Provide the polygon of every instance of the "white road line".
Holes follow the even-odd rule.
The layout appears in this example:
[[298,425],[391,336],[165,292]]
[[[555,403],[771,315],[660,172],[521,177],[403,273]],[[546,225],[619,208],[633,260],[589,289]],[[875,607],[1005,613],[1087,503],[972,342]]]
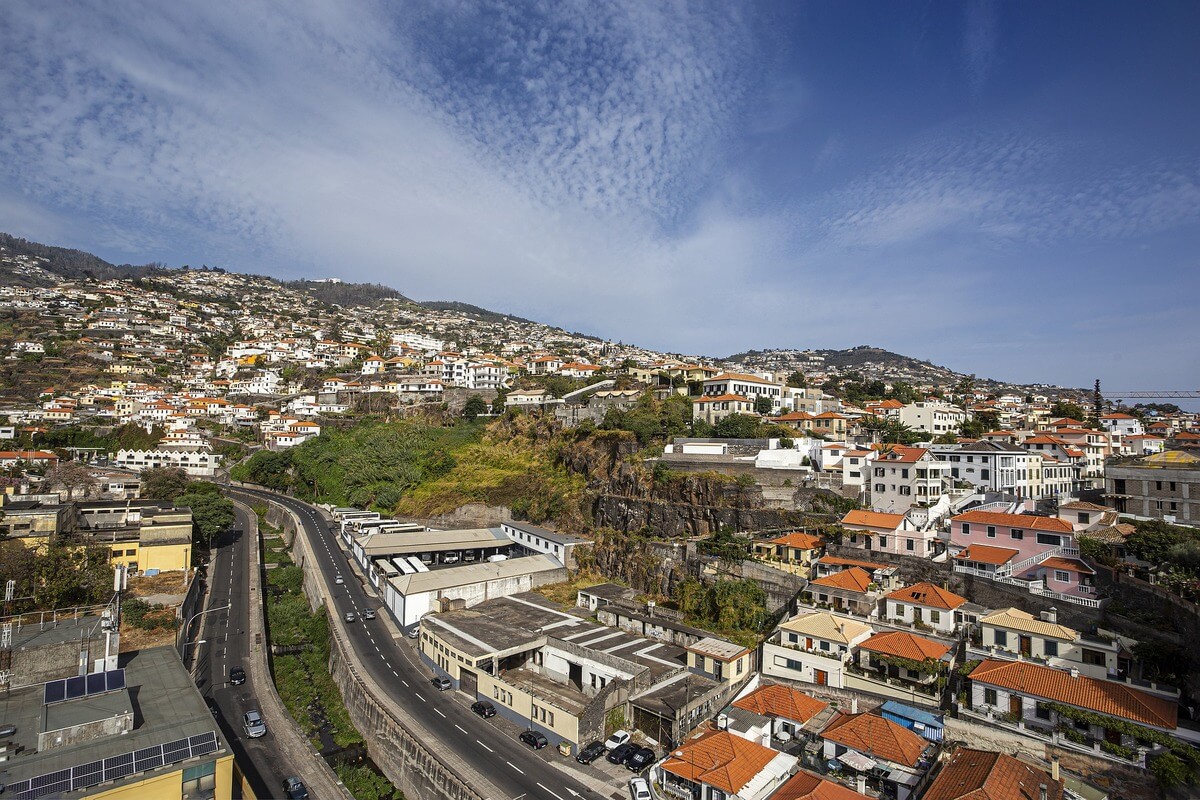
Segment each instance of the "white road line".
[[482,747],[489,752],[494,752],[493,749],[488,746],[480,741],[481,740],[476,740],[476,743],[480,745]]
[[392,672],[394,676],[398,677],[398,674],[393,668]]
[[506,761],[505,763],[520,774],[525,774],[524,771],[514,765],[510,762]]
[[405,680],[402,679],[401,681],[402,683],[405,687],[409,687],[409,683]]
[[434,710],[437,714],[443,718],[445,718],[446,715],[439,709],[435,708]]
[[454,727],[461,731],[462,733],[467,734],[469,735],[467,731],[456,723]]
[[424,697],[418,693],[414,692],[414,696],[422,702],[426,702]]
[[560,796],[543,785],[539,781],[536,785],[558,800],[564,800]]

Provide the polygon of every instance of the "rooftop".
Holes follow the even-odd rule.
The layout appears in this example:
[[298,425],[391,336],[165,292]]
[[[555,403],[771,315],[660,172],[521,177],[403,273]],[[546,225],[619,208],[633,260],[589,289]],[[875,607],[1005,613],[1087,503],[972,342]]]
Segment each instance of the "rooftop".
[[966,598],[929,582],[921,582],[910,586],[901,588],[885,596],[888,600],[944,610],[953,610],[967,602]]
[[422,592],[431,592],[460,586],[542,572],[548,572],[564,569],[562,563],[552,556],[541,554],[495,562],[484,562],[391,577],[388,582],[400,593],[406,595]]
[[822,734],[822,738],[836,742],[864,754],[870,753],[870,757],[910,767],[916,766],[930,742],[906,728],[874,714],[843,715],[830,724]]
[[777,684],[770,684],[761,686],[733,703],[733,707],[742,709],[765,716],[778,717],[802,723],[806,722],[828,708],[828,704],[789,686]]
[[918,661],[935,660],[942,659],[951,649],[950,645],[904,631],[892,631],[877,634],[860,644],[861,649]]
[[956,752],[942,768],[925,792],[923,800],[1041,800],[1041,786],[1046,788],[1045,800],[1062,800],[1064,783],[1060,780],[1056,781],[1044,770],[1002,753],[965,748]]

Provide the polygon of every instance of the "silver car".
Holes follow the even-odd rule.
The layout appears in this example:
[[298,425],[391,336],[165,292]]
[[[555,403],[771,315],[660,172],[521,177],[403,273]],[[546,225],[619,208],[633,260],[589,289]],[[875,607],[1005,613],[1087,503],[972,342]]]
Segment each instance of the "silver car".
[[257,710],[250,710],[244,714],[243,725],[246,735],[251,738],[259,738],[266,734],[267,730],[265,723],[261,716]]

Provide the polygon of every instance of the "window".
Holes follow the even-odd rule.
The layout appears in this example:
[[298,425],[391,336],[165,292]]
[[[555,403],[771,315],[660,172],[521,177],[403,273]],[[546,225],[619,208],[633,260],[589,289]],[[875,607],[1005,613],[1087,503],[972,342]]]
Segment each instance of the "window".
[[1036,540],[1038,544],[1042,544],[1054,546],[1059,546],[1061,543],[1061,538],[1057,535],[1041,533],[1037,533]]
[[1024,532],[1022,529],[1010,529],[1010,537],[1015,540],[1022,540]]
[[1058,642],[1053,640],[1045,640],[1043,644],[1043,652],[1046,657],[1058,657]]
[[830,649],[830,645],[828,641],[821,640],[820,643],[820,650],[828,652]]
[[876,492],[880,493],[884,492],[886,488],[884,484],[875,484],[874,489]]
[[902,495],[907,496],[911,495],[911,487],[907,486],[901,486],[898,492]]
[[915,544],[914,540],[910,538],[911,539],[906,539],[906,551],[913,551],[915,548]]
[[901,470],[901,477],[907,479],[909,476],[909,469],[905,468]]
[[930,610],[930,621],[932,624],[936,624],[940,623],[940,610]]
[[1007,646],[1007,631],[1001,630],[994,630],[993,637],[995,645],[1002,647]]
[[1084,664],[1095,666],[1106,666],[1106,660],[1104,652],[1085,648],[1082,651],[1082,657],[1081,659]]
[[1048,704],[1040,702],[1036,702],[1035,707],[1035,714],[1038,719],[1046,720],[1050,720],[1051,716],[1051,710]]
[[1055,570],[1054,575],[1055,581],[1063,583],[1070,583],[1070,573],[1067,571],[1059,570]]
[[993,706],[997,705],[997,694],[996,690],[989,688],[984,688],[984,703]]
[[1155,483],[1155,487],[1156,491],[1161,491],[1162,489],[1162,481],[1156,481]]
[[887,536],[879,536],[879,548],[887,548]]
[[906,609],[904,605],[897,603],[895,606],[895,615],[899,617],[903,617]]
[[966,535],[970,535],[970,523],[962,523],[961,528],[961,533]]
[[988,538],[996,538],[996,530],[995,526],[987,526],[987,530],[986,534]]
[[213,798],[215,794],[215,761],[183,769],[182,775],[182,795],[192,798]]

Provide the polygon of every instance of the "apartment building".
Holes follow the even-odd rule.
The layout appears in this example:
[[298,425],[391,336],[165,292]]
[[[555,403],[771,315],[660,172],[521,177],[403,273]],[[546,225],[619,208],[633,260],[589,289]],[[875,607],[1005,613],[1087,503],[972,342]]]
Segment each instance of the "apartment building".
[[871,509],[880,512],[901,514],[917,504],[934,505],[940,501],[950,481],[950,463],[926,448],[908,447],[896,445],[879,456],[870,467],[869,493]]
[[1105,492],[1107,502],[1120,513],[1144,519],[1159,519],[1176,524],[1200,526],[1200,456],[1180,450],[1170,450],[1146,456],[1109,461],[1105,468]]

